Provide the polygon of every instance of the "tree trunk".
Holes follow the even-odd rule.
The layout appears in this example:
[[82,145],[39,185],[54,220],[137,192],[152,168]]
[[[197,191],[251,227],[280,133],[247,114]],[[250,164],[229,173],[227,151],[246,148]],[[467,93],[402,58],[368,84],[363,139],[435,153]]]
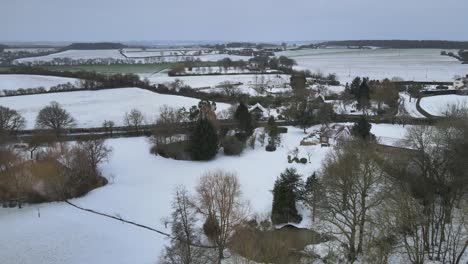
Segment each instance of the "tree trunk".
[[222,263],[222,259],[224,259],[223,248],[218,248],[218,264],[221,264]]

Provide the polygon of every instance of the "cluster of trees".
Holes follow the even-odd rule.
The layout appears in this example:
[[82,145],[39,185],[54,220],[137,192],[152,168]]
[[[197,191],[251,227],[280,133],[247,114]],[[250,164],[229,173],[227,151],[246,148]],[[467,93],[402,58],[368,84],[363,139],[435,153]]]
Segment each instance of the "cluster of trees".
[[340,242],[340,261],[352,263],[358,260],[368,263],[388,263],[391,254],[403,254],[405,261],[415,264],[421,264],[427,261],[438,261],[442,263],[460,263],[468,245],[468,170],[466,162],[468,155],[467,148],[468,114],[466,110],[454,109],[448,118],[434,126],[419,126],[409,128],[403,148],[382,148],[372,143],[373,137],[359,131],[371,130],[364,122],[355,126],[354,137],[337,145],[324,161],[320,173],[307,179],[307,184],[303,184],[300,177],[294,169],[287,169],[276,181],[274,189],[272,219],[273,223],[296,222],[302,220],[296,209],[296,202],[302,202],[312,209],[313,219],[320,219],[327,232]]
[[89,71],[55,71],[42,68],[21,66],[23,67],[15,67],[4,73],[13,74],[21,74],[44,75],[79,79],[81,80],[78,86],[84,89],[115,88],[122,87],[139,87],[144,88],[149,86],[148,82],[140,80],[139,76],[134,74],[121,74],[107,75]]
[[53,86],[48,89],[44,88],[45,87],[29,88],[20,88],[16,90],[8,90],[4,89],[2,94],[0,95],[3,96],[12,96],[21,95],[34,94],[38,94],[50,92],[69,91],[80,89],[76,86],[80,83],[74,84],[68,82],[67,83],[54,86]]
[[305,76],[303,73],[292,75],[291,80],[291,86],[293,90],[293,94],[286,105],[284,112],[285,117],[297,122],[299,127],[303,129],[305,134],[307,128],[314,124],[319,123],[327,126],[334,119],[334,115],[333,105],[324,103],[323,98],[316,92],[305,88],[307,86]]
[[[4,138],[0,145],[0,187],[1,191],[0,202],[9,202],[20,207],[23,202],[31,202],[58,201],[83,195],[93,189],[106,184],[107,180],[103,178],[98,166],[101,162],[105,162],[111,153],[112,149],[106,145],[103,139],[93,139],[86,141],[80,141],[75,144],[70,144],[63,142],[59,142],[55,134],[41,132],[33,135],[26,141],[27,149],[17,149]],[[27,155],[22,154],[26,150],[31,152],[31,156]]]
[[97,50],[116,49],[120,49],[127,48],[127,46],[123,44],[119,43],[105,42],[97,42],[95,43],[73,43],[69,45],[64,47],[61,49],[62,51],[69,50]]
[[[239,180],[234,173],[219,170],[206,173],[200,179],[196,187],[196,193],[192,196],[182,185],[175,190],[174,199],[172,205],[172,215],[168,222],[171,226],[172,236],[170,243],[165,249],[160,259],[160,263],[167,264],[171,264],[182,263],[186,264],[203,263],[221,263],[224,258],[224,252],[232,241],[235,230],[243,224],[247,218],[248,209],[248,203],[242,198]],[[204,224],[200,227],[195,224],[200,221]],[[206,244],[204,237],[208,240],[209,244]]]
[[330,41],[317,44],[323,46],[353,46],[362,47],[366,46],[371,47],[394,48],[407,49],[417,48],[438,49],[468,49],[468,41],[453,41],[431,40],[349,40],[345,41]]
[[[65,129],[74,127],[76,123],[74,118],[57,102],[53,101],[47,106],[46,106],[40,110],[36,118],[36,128],[43,129],[51,129],[57,136]],[[21,116],[22,115],[15,110],[6,107],[0,106],[0,132],[5,135],[25,128],[26,122],[25,118]]]
[[[399,100],[399,87],[393,82],[388,79],[381,80],[370,80],[367,78],[356,77],[349,86],[347,83],[342,99],[346,102],[354,99],[357,103],[357,108],[364,111],[371,110],[378,114],[384,114],[386,109],[395,110],[397,109]],[[376,108],[372,107],[371,101],[376,103]]]
[[[33,57],[40,56],[44,56],[52,53],[56,51],[54,49],[46,50],[39,49],[35,50],[14,50],[4,51],[0,46],[0,65],[3,66],[10,66],[14,60],[21,58]],[[6,50],[7,46],[5,46]]]

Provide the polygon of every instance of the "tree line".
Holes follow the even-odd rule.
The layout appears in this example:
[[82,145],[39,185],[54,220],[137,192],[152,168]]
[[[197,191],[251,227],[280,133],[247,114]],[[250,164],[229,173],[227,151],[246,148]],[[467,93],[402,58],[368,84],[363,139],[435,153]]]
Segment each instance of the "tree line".
[[360,47],[369,46],[387,48],[392,48],[409,49],[416,48],[439,49],[468,49],[468,41],[454,41],[432,40],[346,40],[344,41],[331,41],[319,43],[318,45],[329,46],[356,46]]

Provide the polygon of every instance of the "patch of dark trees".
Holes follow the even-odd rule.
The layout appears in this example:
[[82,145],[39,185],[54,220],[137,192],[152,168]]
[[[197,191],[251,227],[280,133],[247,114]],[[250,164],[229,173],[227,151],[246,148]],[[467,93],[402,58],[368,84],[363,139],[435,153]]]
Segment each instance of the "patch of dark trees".
[[95,43],[73,43],[61,49],[61,50],[65,51],[66,50],[95,50],[114,49],[120,49],[127,48],[127,46],[123,44],[119,43],[107,42],[99,42]]
[[7,50],[8,46],[3,44],[0,44],[0,52],[3,52],[6,48]]
[[468,49],[468,41],[454,41],[432,40],[346,40],[342,41],[329,41],[320,43],[317,45],[326,46],[362,46],[360,47],[368,46],[372,46],[386,48],[396,48],[405,49],[422,48],[445,49]]

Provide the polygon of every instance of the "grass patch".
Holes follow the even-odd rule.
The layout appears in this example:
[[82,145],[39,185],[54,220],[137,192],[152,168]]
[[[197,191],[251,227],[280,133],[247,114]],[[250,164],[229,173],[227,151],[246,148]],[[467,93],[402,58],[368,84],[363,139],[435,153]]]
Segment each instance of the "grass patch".
[[311,230],[299,228],[286,228],[275,230],[262,231],[257,229],[249,228],[241,228],[243,229],[237,230],[229,247],[234,252],[248,259],[262,263],[297,263],[300,259],[301,255],[299,251],[303,250],[305,246],[312,244],[318,244],[326,241],[330,238],[323,236],[318,233]]

